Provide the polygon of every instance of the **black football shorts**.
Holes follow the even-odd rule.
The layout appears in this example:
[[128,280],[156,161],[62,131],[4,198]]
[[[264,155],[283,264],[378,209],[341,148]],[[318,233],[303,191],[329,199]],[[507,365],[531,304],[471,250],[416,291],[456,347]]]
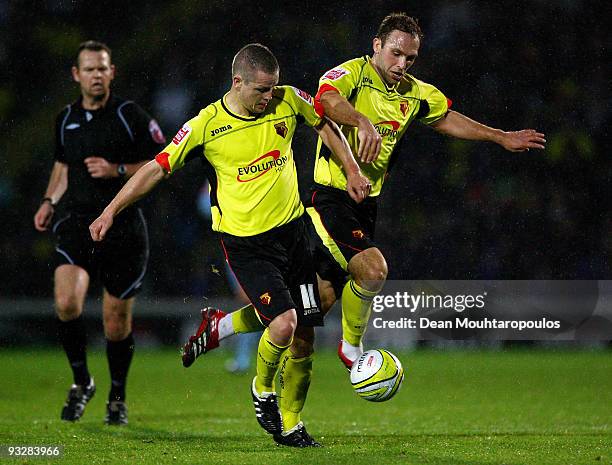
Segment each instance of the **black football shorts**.
[[65,264],[73,264],[85,269],[92,279],[99,276],[104,287],[112,295],[121,299],[127,299],[135,295],[141,287],[147,267],[149,255],[149,241],[146,221],[140,209],[129,209],[118,215],[104,240],[100,242],[94,242],[90,237],[89,226],[98,215],[70,213],[55,223],[53,229],[56,239],[56,267]]
[[314,245],[313,255],[315,260],[317,273],[324,280],[331,281],[338,295],[342,288],[348,274],[347,266],[351,259],[360,252],[372,247],[376,247],[374,240],[375,225],[377,213],[377,198],[368,198],[358,204],[352,200],[347,192],[339,189],[315,184],[307,211],[312,224],[311,234]]
[[296,309],[299,326],[323,326],[323,320],[320,305],[316,274],[311,254],[310,240],[303,217],[289,223],[257,235],[242,237],[221,233],[221,240],[227,262],[256,310],[260,320],[266,327],[277,316],[290,309]]

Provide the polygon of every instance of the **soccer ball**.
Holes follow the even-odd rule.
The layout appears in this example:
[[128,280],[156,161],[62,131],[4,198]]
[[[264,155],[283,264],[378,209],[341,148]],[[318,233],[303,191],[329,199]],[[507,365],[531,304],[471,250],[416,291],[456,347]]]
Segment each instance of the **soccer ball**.
[[396,356],[384,349],[376,349],[365,351],[353,365],[350,374],[350,378],[353,388],[358,395],[364,399],[369,401],[378,402],[386,401],[392,398],[399,390],[404,378],[404,371],[401,363]]

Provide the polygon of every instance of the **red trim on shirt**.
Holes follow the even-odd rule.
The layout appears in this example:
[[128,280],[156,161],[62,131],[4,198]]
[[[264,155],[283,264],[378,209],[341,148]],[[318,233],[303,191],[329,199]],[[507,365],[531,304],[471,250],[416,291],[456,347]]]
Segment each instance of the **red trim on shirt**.
[[320,118],[323,118],[325,113],[323,106],[321,103],[320,98],[322,94],[328,91],[334,91],[339,93],[338,89],[331,85],[324,82],[319,89],[314,99],[314,107],[317,114]]
[[453,103],[452,99],[446,98],[447,102],[447,108],[450,109]]
[[169,173],[171,172],[171,168],[168,159],[170,155],[166,152],[160,152],[155,158],[156,162],[167,172],[165,173]]

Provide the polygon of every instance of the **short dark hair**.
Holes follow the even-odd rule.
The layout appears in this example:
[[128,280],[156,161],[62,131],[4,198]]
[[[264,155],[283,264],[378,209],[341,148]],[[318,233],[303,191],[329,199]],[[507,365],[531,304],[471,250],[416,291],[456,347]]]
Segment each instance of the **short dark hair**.
[[244,80],[248,82],[253,79],[256,71],[262,71],[269,74],[273,74],[279,72],[279,66],[276,58],[269,48],[259,43],[250,43],[241,48],[234,57],[232,64],[232,75],[241,74]]
[[75,59],[74,65],[78,68],[79,66],[79,60],[80,54],[83,50],[96,51],[106,51],[111,59],[111,50],[105,43],[93,40],[88,40],[81,43],[78,48]]
[[421,39],[424,37],[422,32],[418,24],[418,20],[409,16],[405,13],[391,13],[384,18],[380,25],[376,35],[376,37],[381,40],[383,47],[387,38],[391,33],[392,31],[397,30],[410,34]]

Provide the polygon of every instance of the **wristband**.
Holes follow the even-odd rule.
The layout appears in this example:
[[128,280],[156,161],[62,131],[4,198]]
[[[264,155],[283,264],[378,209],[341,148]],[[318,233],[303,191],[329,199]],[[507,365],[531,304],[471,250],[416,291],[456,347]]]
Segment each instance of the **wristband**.
[[53,207],[55,207],[55,203],[53,202],[52,198],[48,197],[44,197],[41,201],[40,203],[41,205],[46,202],[47,202]]

